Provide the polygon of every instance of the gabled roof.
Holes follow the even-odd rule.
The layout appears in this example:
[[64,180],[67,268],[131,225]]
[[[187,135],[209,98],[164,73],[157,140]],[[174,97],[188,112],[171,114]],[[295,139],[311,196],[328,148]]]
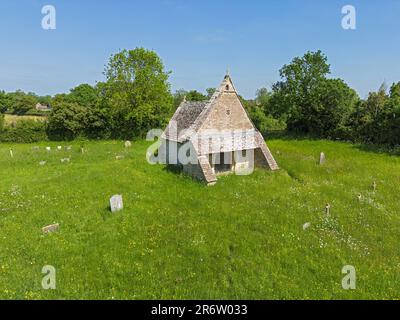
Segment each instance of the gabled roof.
[[184,132],[190,128],[201,113],[204,109],[208,103],[208,101],[186,101],[184,100],[177,109],[168,126],[163,134],[163,138],[171,140],[177,140],[179,141]]
[[187,101],[183,101],[176,111],[169,124],[163,134],[161,138],[181,142],[188,140],[193,133],[197,132],[206,119],[212,109],[213,104],[223,92],[227,92],[237,94],[232,81],[229,75],[225,75],[224,79],[209,101],[195,102]]

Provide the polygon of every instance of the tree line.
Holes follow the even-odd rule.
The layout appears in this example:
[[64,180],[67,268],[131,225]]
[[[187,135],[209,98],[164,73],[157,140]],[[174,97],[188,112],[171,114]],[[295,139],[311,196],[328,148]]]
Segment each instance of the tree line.
[[[123,50],[111,56],[104,70],[106,81],[93,85],[83,84],[71,89],[69,93],[43,97],[19,91],[12,93],[0,92],[0,112],[23,114],[31,112],[36,103],[51,105],[52,109],[46,122],[32,126],[42,126],[48,138],[56,140],[69,140],[78,138],[101,139],[131,139],[144,137],[149,129],[165,127],[172,114],[185,97],[188,101],[200,101],[209,99],[216,89],[208,88],[204,94],[195,90],[188,91],[181,89],[172,94],[168,80],[170,73],[166,71],[162,61],[155,52],[140,47],[133,50]],[[319,138],[350,140],[355,142],[381,144],[396,146],[400,144],[400,82],[393,84],[389,87],[382,85],[377,92],[371,92],[366,99],[361,99],[356,92],[341,79],[330,78],[330,67],[327,57],[320,51],[308,52],[301,57],[297,57],[279,70],[280,80],[275,83],[270,90],[262,88],[257,91],[255,100],[248,100],[240,97],[252,120],[262,133],[267,134],[275,130],[285,130],[289,133]],[[0,130],[5,131],[4,120],[0,114]]]

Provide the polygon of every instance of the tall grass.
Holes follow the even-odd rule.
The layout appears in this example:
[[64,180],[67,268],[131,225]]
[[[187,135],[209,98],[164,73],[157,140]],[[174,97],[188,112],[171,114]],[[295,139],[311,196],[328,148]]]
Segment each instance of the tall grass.
[[[400,158],[383,153],[368,152],[350,144],[325,141],[294,141],[276,139],[268,142],[282,170],[274,172],[259,169],[250,176],[223,176],[215,187],[207,187],[182,175],[167,170],[161,165],[152,166],[146,162],[145,153],[149,143],[141,141],[134,143],[132,149],[124,149],[121,141],[103,141],[86,143],[82,154],[80,143],[72,143],[72,150],[57,151],[53,142],[51,152],[47,152],[43,143],[38,150],[31,149],[33,145],[0,145],[0,298],[45,299],[153,299],[187,298],[192,299],[343,299],[400,298],[400,225],[399,206]],[[46,264],[56,267],[57,290],[43,290],[41,270]],[[357,290],[342,289],[342,267],[353,264],[357,272]],[[110,214],[107,201],[114,194],[123,194],[125,209],[120,213]],[[43,235],[40,228],[53,223],[60,223],[60,232]],[[327,162],[324,166],[317,165],[321,150],[326,154]],[[326,203],[331,203],[330,217],[323,214]],[[71,163],[60,163],[61,158],[71,157]],[[311,223],[311,227],[303,231],[303,224]],[[118,155],[124,156],[123,160],[115,160]],[[371,186],[376,181],[376,192]],[[15,157],[10,157],[10,147]],[[47,161],[43,167],[39,161]]]

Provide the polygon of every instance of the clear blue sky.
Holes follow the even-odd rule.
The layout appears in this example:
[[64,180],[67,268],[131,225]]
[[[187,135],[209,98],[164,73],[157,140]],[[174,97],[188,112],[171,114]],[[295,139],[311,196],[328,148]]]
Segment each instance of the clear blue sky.
[[[103,80],[102,70],[109,56],[120,49],[141,46],[155,50],[162,58],[167,70],[173,71],[170,80],[173,90],[181,88],[202,90],[218,85],[228,67],[240,94],[248,98],[253,97],[257,88],[268,87],[279,78],[278,71],[282,65],[307,51],[320,49],[327,55],[332,66],[332,76],[342,78],[363,97],[371,90],[376,90],[384,80],[389,84],[400,79],[400,0],[347,0],[286,0],[230,1],[151,0],[147,1],[119,0],[45,0],[1,0],[0,5],[0,89],[11,91],[18,89],[44,94],[64,92],[81,83],[93,83]],[[46,31],[41,28],[41,7],[48,4],[54,5],[57,10],[57,30]],[[344,30],[341,26],[341,8],[347,4],[355,5],[357,12],[357,30]]]

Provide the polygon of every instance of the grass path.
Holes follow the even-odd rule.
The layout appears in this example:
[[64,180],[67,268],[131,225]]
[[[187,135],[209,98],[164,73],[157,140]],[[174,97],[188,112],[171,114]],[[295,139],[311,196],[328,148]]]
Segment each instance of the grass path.
[[[72,143],[72,150],[55,151],[55,143],[51,152],[46,152],[43,144],[38,152],[29,145],[13,145],[14,159],[10,158],[9,145],[0,143],[0,298],[37,299],[177,299],[341,299],[400,298],[400,157],[363,151],[350,144],[322,141],[295,141],[273,140],[268,143],[282,169],[278,172],[258,170],[251,176],[227,176],[221,178],[216,186],[208,188],[184,176],[167,171],[163,166],[150,166],[144,158],[149,142],[135,142],[132,148],[125,150],[122,142],[111,141],[86,143],[86,154],[80,154],[80,143]],[[41,288],[42,268],[50,264],[57,269],[57,290],[46,291]],[[357,269],[357,290],[347,291],[342,289],[342,268],[351,264]],[[108,200],[111,195],[120,193],[124,196],[125,211],[113,215],[108,210]],[[60,232],[42,236],[41,227],[55,222],[60,223]],[[325,151],[327,162],[324,166],[317,165],[320,151]],[[331,203],[331,218],[324,217],[325,203]],[[59,159],[71,156],[71,162],[62,164]],[[302,225],[310,221],[311,227],[304,231]],[[371,189],[372,182],[377,181],[377,192]],[[115,160],[116,155],[125,155],[124,160]],[[40,166],[39,161],[47,161],[46,166]]]

